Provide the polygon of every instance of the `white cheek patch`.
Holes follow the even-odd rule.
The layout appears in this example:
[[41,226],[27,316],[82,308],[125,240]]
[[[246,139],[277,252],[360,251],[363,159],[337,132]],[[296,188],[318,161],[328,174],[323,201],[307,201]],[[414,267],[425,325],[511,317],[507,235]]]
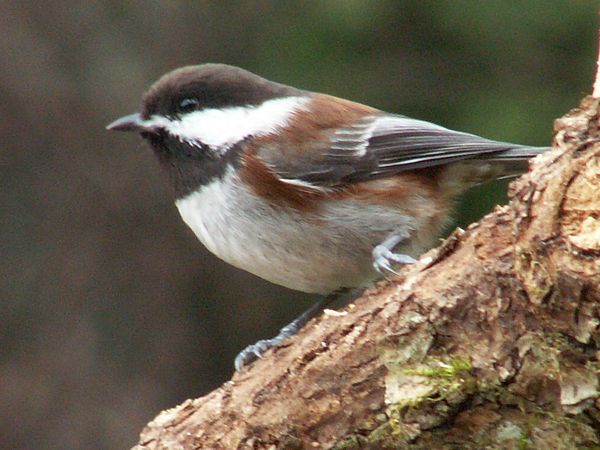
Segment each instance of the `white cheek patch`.
[[171,119],[161,116],[152,116],[144,125],[164,128],[168,133],[179,140],[193,145],[201,143],[215,149],[225,149],[248,136],[255,136],[268,134],[285,127],[295,111],[302,109],[308,100],[304,97],[286,97],[266,101],[258,106],[229,107],[222,109],[206,109],[182,115],[180,119]]

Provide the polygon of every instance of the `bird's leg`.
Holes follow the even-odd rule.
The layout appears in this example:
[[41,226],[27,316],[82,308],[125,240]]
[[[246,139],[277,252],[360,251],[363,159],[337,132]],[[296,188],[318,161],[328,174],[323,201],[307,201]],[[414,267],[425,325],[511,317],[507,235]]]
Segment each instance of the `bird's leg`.
[[412,264],[416,262],[414,258],[406,254],[394,253],[393,250],[395,246],[408,237],[405,232],[398,232],[390,235],[381,243],[374,248],[372,252],[373,266],[377,272],[384,276],[388,275],[390,273],[397,274],[392,265],[393,263],[402,264]]
[[270,339],[265,339],[248,346],[238,354],[234,361],[236,372],[247,366],[260,357],[269,349],[276,345],[285,339],[296,334],[305,324],[313,318],[318,316],[324,309],[350,290],[343,287],[322,298],[288,325],[284,326],[276,336]]

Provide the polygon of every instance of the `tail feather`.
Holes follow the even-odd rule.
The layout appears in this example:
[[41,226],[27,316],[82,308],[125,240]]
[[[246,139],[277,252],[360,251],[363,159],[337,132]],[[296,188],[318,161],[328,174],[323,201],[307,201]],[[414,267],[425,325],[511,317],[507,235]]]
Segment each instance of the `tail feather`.
[[478,159],[492,162],[495,170],[496,174],[492,174],[492,178],[499,179],[517,176],[527,171],[529,166],[529,160],[534,157],[549,150],[549,147],[540,147],[518,146],[501,152],[482,155]]
[[[448,165],[441,182],[447,191],[455,195],[465,191],[470,187],[489,181],[515,177],[527,171],[529,166],[529,160],[537,155],[549,150],[549,147],[538,147],[514,146],[514,147],[494,153],[483,154],[473,159],[459,161]],[[484,161],[490,163],[485,165]]]

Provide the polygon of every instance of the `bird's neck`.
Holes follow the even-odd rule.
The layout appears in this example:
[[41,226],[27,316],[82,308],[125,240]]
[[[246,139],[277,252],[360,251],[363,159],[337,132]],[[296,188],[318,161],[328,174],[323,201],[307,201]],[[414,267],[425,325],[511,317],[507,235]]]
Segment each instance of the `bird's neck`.
[[175,198],[180,199],[218,179],[222,179],[229,167],[235,167],[239,165],[242,151],[247,141],[242,141],[228,148],[224,151],[217,152],[205,145],[193,145],[169,138],[169,143],[164,140],[151,142],[151,146],[157,156],[161,166],[168,176]]

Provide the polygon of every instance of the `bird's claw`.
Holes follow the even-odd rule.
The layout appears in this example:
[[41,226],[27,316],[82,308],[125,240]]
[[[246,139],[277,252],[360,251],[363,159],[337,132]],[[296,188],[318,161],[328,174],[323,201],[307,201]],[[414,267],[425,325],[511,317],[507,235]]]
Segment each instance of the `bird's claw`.
[[408,255],[396,253],[394,253],[384,245],[377,245],[373,250],[372,254],[373,258],[373,266],[377,272],[386,278],[390,273],[398,275],[398,272],[394,269],[393,264],[412,264],[416,262],[414,258]]
[[262,357],[265,352],[277,344],[281,340],[275,339],[268,339],[260,340],[253,344],[248,346],[239,353],[236,357],[234,361],[235,370],[239,372],[240,371],[258,359]]

